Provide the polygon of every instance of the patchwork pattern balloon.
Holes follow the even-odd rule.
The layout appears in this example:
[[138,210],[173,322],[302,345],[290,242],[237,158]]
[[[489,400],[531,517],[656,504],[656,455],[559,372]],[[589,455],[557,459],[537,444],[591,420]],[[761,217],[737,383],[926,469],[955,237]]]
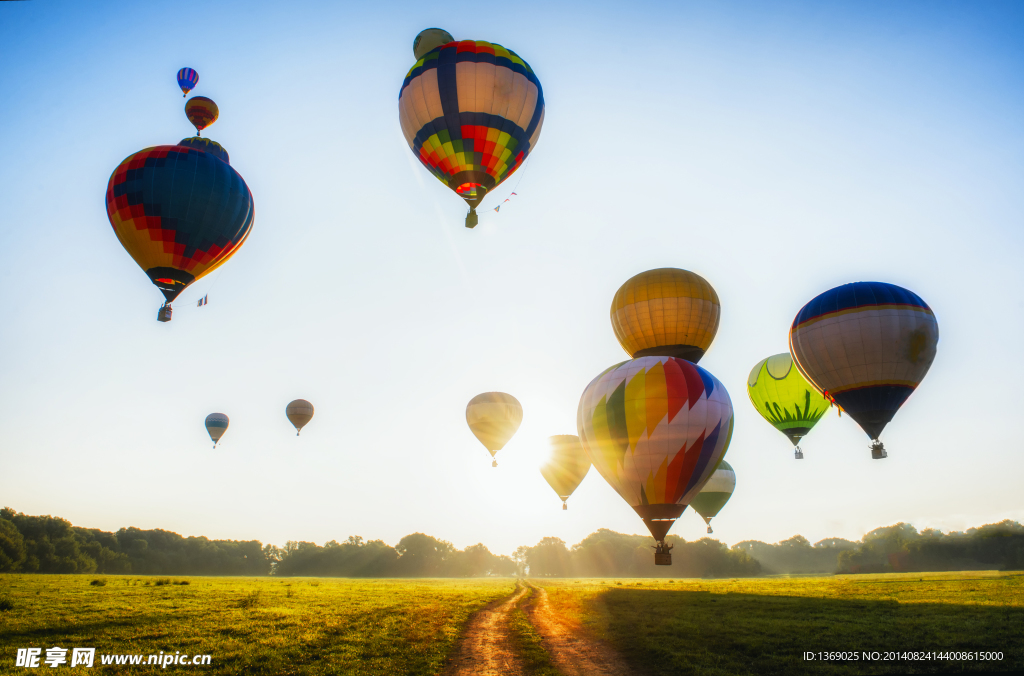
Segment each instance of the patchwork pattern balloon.
[[214,444],[213,448],[215,449],[220,440],[225,433],[229,425],[229,418],[225,414],[219,413],[210,413],[205,420],[205,426]]
[[789,353],[782,353],[762,360],[755,365],[748,376],[747,390],[751,403],[770,424],[789,438],[795,448],[795,459],[803,459],[803,453],[799,445],[800,441],[823,416],[831,404],[797,369]]
[[314,408],[312,404],[306,400],[302,399],[298,399],[289,403],[286,408],[286,415],[289,420],[297,430],[297,436],[299,436],[303,427],[311,420],[314,414]]
[[[518,170],[537,144],[544,119],[544,99],[541,85],[532,68],[514,52],[500,45],[482,41],[463,40],[440,44],[419,57],[403,81],[399,96],[399,116],[404,136],[414,154],[433,175],[466,201],[471,208],[465,226],[472,228],[478,223],[476,209],[486,194]],[[438,42],[443,30],[429,29],[417,37],[416,48]]]
[[[500,392],[489,392],[477,395],[470,400],[466,410],[466,419],[471,431],[489,452],[493,459],[496,453],[504,447],[519,428],[523,417],[523,409],[518,400],[511,395]],[[492,468],[497,466],[496,460],[492,460]]]
[[735,474],[733,468],[723,459],[702,489],[689,505],[703,518],[707,526],[707,533],[713,533],[711,526],[711,519],[716,516],[728,501],[735,489]]
[[820,390],[833,397],[843,411],[856,421],[872,440],[872,457],[878,459],[888,455],[878,436],[926,375],[935,357],[939,335],[937,321],[931,308],[917,294],[896,285],[879,282],[858,282],[834,288],[817,296],[801,309],[794,320],[790,332],[790,350],[801,372]]
[[130,155],[114,171],[108,183],[106,201],[108,218],[120,243],[164,295],[167,307],[188,286],[225,263],[243,244],[251,229],[254,217],[253,197],[242,177],[226,162],[213,153],[182,145],[152,147]]
[[207,97],[197,96],[187,101],[185,108],[186,116],[197,130],[197,135],[201,136],[201,131],[216,122],[219,116],[219,109],[216,103]]
[[577,435],[557,435],[548,438],[549,454],[548,459],[540,468],[541,474],[563,502],[563,510],[567,509],[567,500],[581,483],[589,471],[591,463]]
[[186,97],[189,92],[196,87],[199,79],[198,73],[194,69],[185,67],[179,70],[177,74],[177,82],[183,93],[183,97]]
[[648,356],[614,365],[593,380],[584,391],[578,410],[578,426],[580,439],[594,467],[644,521],[661,547],[670,528],[705,484],[728,449],[733,430],[733,409],[729,395],[720,381],[704,369],[686,360],[663,356]]
[[627,280],[616,293],[611,306],[611,319],[614,332],[624,350],[633,358],[654,355],[680,357],[694,363],[698,362],[713,341],[718,329],[720,318],[720,302],[714,288],[702,277],[690,271],[673,268],[662,268],[643,272]]

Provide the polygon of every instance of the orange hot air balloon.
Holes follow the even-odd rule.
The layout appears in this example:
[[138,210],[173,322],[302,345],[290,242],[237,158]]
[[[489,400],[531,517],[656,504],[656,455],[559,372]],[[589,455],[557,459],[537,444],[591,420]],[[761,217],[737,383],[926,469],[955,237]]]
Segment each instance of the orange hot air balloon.
[[201,131],[216,122],[219,116],[219,109],[216,103],[207,97],[197,96],[188,100],[185,106],[185,114],[189,121],[194,125],[197,130],[197,135],[201,135]]
[[615,294],[611,308],[611,319],[614,333],[625,351],[633,358],[655,355],[677,357],[697,364],[717,334],[720,318],[720,302],[714,288],[701,276],[689,271],[675,268],[662,268],[643,272],[626,281]]
[[[516,398],[506,393],[498,392],[490,392],[480,394],[472,398],[467,406],[466,413],[467,423],[473,433],[489,452],[493,459],[496,453],[504,447],[519,428],[523,417],[523,408]],[[492,466],[497,467],[496,460],[492,460]]]
[[588,473],[591,466],[591,462],[581,444],[579,437],[574,435],[556,435],[549,438],[550,454],[548,459],[540,470],[544,478],[563,502],[563,510],[567,509],[566,501],[580,484]]

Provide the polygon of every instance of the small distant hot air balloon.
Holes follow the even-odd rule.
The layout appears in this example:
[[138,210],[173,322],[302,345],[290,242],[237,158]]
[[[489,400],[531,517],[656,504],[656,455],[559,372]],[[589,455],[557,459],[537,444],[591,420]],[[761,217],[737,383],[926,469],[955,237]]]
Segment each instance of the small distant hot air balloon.
[[228,163],[228,155],[218,144],[208,139],[189,138],[176,145],[151,147],[129,156],[114,171],[108,183],[106,205],[109,220],[121,244],[164,295],[166,301],[157,316],[160,321],[171,320],[171,304],[187,286],[224,264],[245,241],[253,225],[254,209],[252,195],[241,176]]
[[735,474],[733,468],[723,459],[710,478],[695,498],[691,501],[690,505],[703,519],[707,526],[707,533],[713,533],[710,522],[719,512],[729,500],[735,488]]
[[207,97],[197,96],[188,100],[185,107],[185,114],[189,121],[194,125],[197,130],[197,135],[201,136],[201,131],[216,122],[219,116],[219,109],[216,103]]
[[215,449],[219,441],[226,431],[229,425],[229,418],[225,414],[219,413],[210,413],[205,420],[205,426],[214,444],[213,448]]
[[[518,400],[511,395],[500,392],[490,392],[480,394],[472,398],[467,406],[466,413],[467,422],[472,432],[485,447],[493,458],[497,452],[503,448],[519,428],[523,417],[523,410]],[[497,462],[493,459],[491,467],[497,467]]]
[[793,444],[795,459],[803,459],[803,453],[799,445],[801,440],[827,411],[831,404],[797,369],[789,353],[783,353],[764,359],[754,366],[749,375],[747,391],[751,402],[761,415],[774,427],[788,437]]
[[586,476],[591,466],[591,462],[581,444],[578,436],[572,435],[557,435],[548,438],[550,450],[549,458],[541,467],[540,471],[544,478],[563,502],[563,510],[567,509],[567,500]]
[[476,209],[486,195],[519,169],[538,141],[544,118],[544,96],[539,80],[529,65],[515,53],[499,45],[483,41],[454,41],[446,31],[432,27],[420,33],[414,41],[415,63],[403,81],[399,98],[400,121],[404,136],[412,151],[428,171],[466,201],[470,208],[465,225],[470,228],[478,224]]
[[731,399],[721,382],[696,363],[711,344],[719,324],[720,306],[716,292],[704,278],[685,270],[666,268],[640,273],[626,282],[616,293],[611,308],[611,319],[616,338],[633,359],[608,368],[586,387],[577,410],[579,437],[594,467],[644,521],[657,542],[655,565],[671,565],[671,546],[664,542],[669,530],[703,486],[729,447],[734,421]]
[[720,319],[720,302],[714,288],[701,276],[689,271],[675,268],[662,268],[643,272],[627,280],[615,294],[611,309],[611,319],[614,333],[624,350],[633,358],[654,355],[679,357],[697,364],[716,336]]
[[898,410],[924,378],[935,358],[939,336],[937,321],[930,307],[917,294],[896,285],[878,282],[857,282],[834,288],[819,295],[804,306],[793,321],[789,337],[791,354],[803,375],[820,390],[832,397],[842,410],[857,422],[872,440],[871,450],[873,459],[888,457],[879,436]]
[[183,93],[183,97],[186,97],[189,92],[197,85],[199,78],[198,74],[194,69],[185,67],[179,70],[177,74],[177,82]]
[[298,399],[289,403],[286,408],[286,415],[289,420],[297,430],[298,437],[302,428],[310,421],[314,414],[314,406],[309,402],[302,399]]

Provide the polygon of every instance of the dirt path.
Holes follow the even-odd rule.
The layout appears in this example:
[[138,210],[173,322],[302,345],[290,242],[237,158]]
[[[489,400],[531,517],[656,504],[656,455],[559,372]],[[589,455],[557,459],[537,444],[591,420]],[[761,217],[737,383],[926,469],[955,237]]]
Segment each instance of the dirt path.
[[492,603],[472,616],[447,667],[444,672],[445,676],[522,676],[524,672],[511,644],[508,613],[513,610],[527,592],[527,587],[518,581],[515,593],[506,599]]
[[631,673],[622,660],[611,648],[597,641],[587,638],[579,625],[559,614],[550,606],[546,592],[543,588],[527,583],[535,591],[534,596],[527,608],[528,617],[537,631],[541,635],[544,646],[548,651],[552,662],[559,671],[566,676],[587,676],[591,675],[614,676],[625,676]]

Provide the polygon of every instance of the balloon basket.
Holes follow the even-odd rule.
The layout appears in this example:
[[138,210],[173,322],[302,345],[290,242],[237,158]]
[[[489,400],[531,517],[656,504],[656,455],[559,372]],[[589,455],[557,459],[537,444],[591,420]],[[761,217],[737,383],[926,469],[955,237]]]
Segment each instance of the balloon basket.
[[475,210],[471,210],[467,215],[465,223],[465,227],[470,228],[474,228],[478,223],[478,216]]
[[172,309],[169,304],[165,304],[159,309],[157,318],[159,322],[167,322],[171,321],[172,317]]
[[566,510],[567,510],[567,503],[563,502],[563,508],[562,506],[563,511]]
[[870,447],[872,455],[872,459],[882,459],[887,458],[887,453],[885,449],[883,444],[878,440],[874,440]]
[[709,534],[713,533],[712,527],[709,524],[707,528],[707,533]]
[[672,565],[672,558],[671,553],[666,552],[662,553],[655,553],[655,565]]
[[804,455],[802,451],[799,447],[795,447],[795,450],[794,455],[795,459],[800,460],[804,459]]
[[492,467],[497,467],[498,465],[495,459],[494,461],[493,459],[492,463]]

